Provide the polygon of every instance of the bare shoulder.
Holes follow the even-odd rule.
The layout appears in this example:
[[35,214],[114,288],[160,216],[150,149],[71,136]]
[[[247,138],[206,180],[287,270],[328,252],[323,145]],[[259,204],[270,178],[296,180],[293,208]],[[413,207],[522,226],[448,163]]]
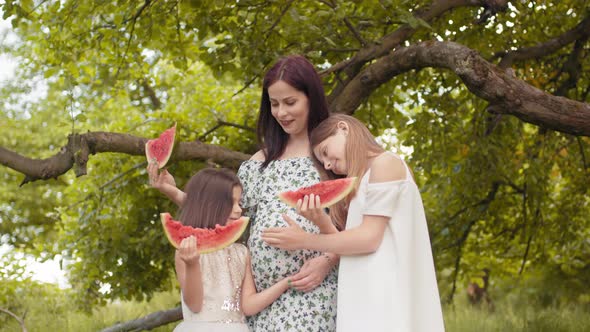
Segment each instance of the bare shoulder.
[[265,156],[263,151],[261,150],[260,150],[254,154],[250,159],[250,160],[259,161],[265,161]]
[[373,183],[393,181],[406,179],[406,169],[403,162],[398,158],[390,153],[383,153],[376,157],[371,166],[371,172],[369,182]]

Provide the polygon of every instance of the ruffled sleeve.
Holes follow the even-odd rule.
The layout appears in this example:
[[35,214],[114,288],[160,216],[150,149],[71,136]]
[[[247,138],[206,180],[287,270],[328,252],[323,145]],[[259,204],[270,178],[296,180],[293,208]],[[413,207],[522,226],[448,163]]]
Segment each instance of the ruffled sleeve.
[[362,210],[362,215],[368,215],[385,216],[391,218],[394,214],[399,204],[401,194],[403,189],[404,183],[403,181],[389,181],[391,182],[368,183],[367,187],[365,204]]
[[260,188],[259,182],[261,177],[260,169],[261,161],[247,160],[241,164],[237,174],[242,184],[243,190],[241,201],[241,208],[250,208],[256,205],[258,201]]

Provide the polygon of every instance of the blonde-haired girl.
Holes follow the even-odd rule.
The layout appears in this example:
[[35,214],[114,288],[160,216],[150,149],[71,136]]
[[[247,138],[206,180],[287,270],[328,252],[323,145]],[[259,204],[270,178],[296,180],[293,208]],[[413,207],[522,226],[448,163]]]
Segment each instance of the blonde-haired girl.
[[282,228],[269,228],[262,237],[270,245],[288,250],[307,249],[331,252],[342,255],[340,260],[337,303],[337,331],[378,331],[431,332],[444,331],[444,326],[429,237],[423,205],[419,191],[405,162],[398,156],[383,149],[361,122],[348,115],[332,115],[313,130],[310,140],[316,162],[323,166],[332,177],[359,177],[356,189],[342,203],[332,207],[329,215],[319,208],[321,203],[319,197],[311,195],[298,202],[297,212],[317,224],[323,234],[305,233],[288,215],[283,215],[290,227]]

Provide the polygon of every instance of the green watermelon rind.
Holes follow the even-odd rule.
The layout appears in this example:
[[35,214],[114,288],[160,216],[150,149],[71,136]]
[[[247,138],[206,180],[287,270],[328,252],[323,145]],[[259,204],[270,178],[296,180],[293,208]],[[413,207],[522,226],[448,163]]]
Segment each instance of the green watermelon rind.
[[[145,144],[145,152],[148,163],[152,162],[153,159],[156,159],[159,169],[163,168],[169,160],[172,154],[175,138],[176,124],[175,122],[174,126],[168,129],[161,133],[157,139],[152,139],[148,140]],[[159,159],[153,155],[152,149],[150,148],[152,144],[156,144],[160,140],[167,135],[171,135],[168,133],[172,133],[169,147],[168,152],[163,158]]]
[[[196,228],[184,225],[178,221],[174,220],[170,214],[166,212],[160,214],[162,226],[165,234],[169,242],[178,250],[181,240],[193,234],[197,239],[197,247],[200,254],[205,254],[220,250],[236,242],[241,236],[247,227],[249,221],[249,217],[242,217],[239,219],[230,221],[225,226],[217,225],[214,229]],[[185,234],[179,235],[174,235],[173,232]],[[226,238],[222,241],[220,240]]]
[[[319,182],[317,184],[306,187],[300,188],[296,190],[283,192],[278,194],[279,199],[291,207],[296,207],[298,199],[302,199],[304,195],[309,195],[312,193],[320,195],[321,204],[320,208],[325,208],[331,206],[344,198],[354,189],[357,177],[351,177],[349,178],[344,178]],[[329,196],[334,196],[325,202],[322,198],[321,192],[317,194],[318,188],[326,188],[331,186],[336,187],[342,187],[340,192],[334,195],[334,190],[328,192]]]

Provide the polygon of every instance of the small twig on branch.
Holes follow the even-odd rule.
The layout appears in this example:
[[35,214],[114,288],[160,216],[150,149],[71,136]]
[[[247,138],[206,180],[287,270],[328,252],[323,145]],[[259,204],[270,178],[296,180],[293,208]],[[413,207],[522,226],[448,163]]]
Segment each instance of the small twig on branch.
[[285,6],[273,24],[266,30],[265,35],[265,42],[270,36],[272,31],[280,22],[291,6],[294,1],[295,0],[289,0],[285,5]]
[[488,19],[495,15],[499,12],[505,12],[508,7],[508,0],[485,0],[483,6],[484,10],[480,16],[475,22],[475,24],[481,24],[486,23]]
[[24,318],[24,317],[26,314],[26,312],[23,316],[23,318],[18,317],[18,316],[7,309],[3,308],[0,307],[0,311],[5,313],[14,318],[19,324],[20,325],[23,332],[27,332],[28,331],[25,325]]
[[150,85],[147,80],[148,79],[143,79],[137,82],[142,86],[144,90],[151,102],[153,107],[155,110],[160,109],[161,109],[162,105],[162,103],[158,97],[157,96],[155,91]]
[[363,47],[367,45],[368,44],[361,35],[359,31],[355,28],[348,18],[345,17],[343,20],[345,24],[359,42]]
[[[374,43],[369,44],[361,49],[352,57],[335,64],[331,67],[320,72],[320,76],[325,76],[334,72],[339,72],[351,67],[359,66],[361,67],[368,62],[381,57],[389,53],[395,48],[399,46],[404,41],[411,37],[417,30],[408,24],[404,24],[396,30],[385,36],[378,41]],[[414,17],[428,23],[441,16],[445,13],[454,9],[462,7],[480,7],[485,4],[478,1],[464,0],[457,0],[453,1],[433,1],[426,9],[414,11]]]
[[132,22],[129,34],[129,37],[126,44],[126,48],[122,57],[121,62],[117,68],[115,75],[115,81],[118,77],[119,73],[122,66],[122,64],[126,57],[130,48],[131,42],[132,41],[136,23],[138,19],[146,8],[150,6],[151,0],[145,0],[144,4],[140,7],[138,11],[135,13],[131,19]]
[[583,146],[581,137],[577,136],[576,139],[579,147],[582,160],[583,169],[586,171],[590,170],[590,165],[588,165],[586,158],[586,157]]
[[207,136],[221,127],[226,126],[233,127],[253,132],[256,132],[255,128],[249,127],[250,126],[241,125],[224,121],[220,120],[218,120],[217,124],[199,137],[199,140],[204,140]]
[[539,220],[541,217],[540,209],[538,207],[537,209],[535,219],[531,228],[529,238],[528,236],[527,244],[522,260],[520,269],[518,274],[521,275],[524,271],[530,250],[533,238],[539,227],[538,224],[539,224]]
[[507,52],[505,51],[496,53],[493,58],[502,58],[498,66],[504,68],[510,67],[515,61],[523,61],[529,59],[540,58],[553,53],[576,40],[590,35],[590,17],[587,17],[577,25],[577,26],[561,35],[544,42],[531,47],[526,47]]
[[582,65],[580,61],[583,55],[582,54],[584,50],[584,45],[588,39],[588,36],[585,36],[580,39],[576,40],[572,53],[570,54],[560,70],[560,73],[568,73],[568,78],[558,88],[555,93],[555,95],[567,97],[567,92],[571,89],[576,87],[579,79],[582,72]]
[[[460,262],[462,258],[462,251],[472,229],[479,219],[480,218],[473,218],[469,223],[463,233],[461,237],[455,244],[458,248],[458,255],[455,262],[455,268],[453,276],[453,282],[451,291],[447,298],[447,303],[451,303],[453,301],[454,295],[456,291],[456,283],[459,272],[460,266]],[[487,210],[492,202],[495,198],[500,186],[500,182],[494,182],[490,191],[486,197],[480,201],[477,205],[482,205],[485,207],[481,213]]]

